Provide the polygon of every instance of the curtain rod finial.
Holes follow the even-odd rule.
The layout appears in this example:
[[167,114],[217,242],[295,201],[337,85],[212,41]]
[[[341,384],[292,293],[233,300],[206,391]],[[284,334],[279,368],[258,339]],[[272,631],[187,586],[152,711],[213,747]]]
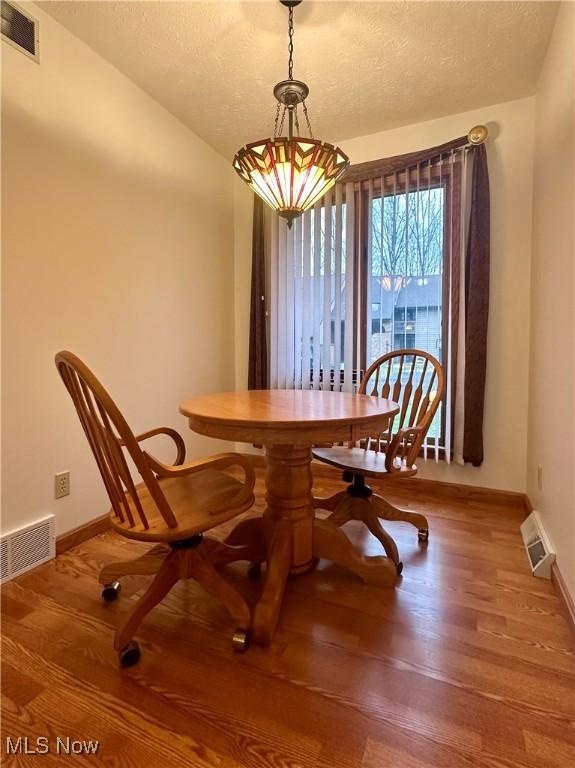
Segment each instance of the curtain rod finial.
[[483,144],[486,140],[488,136],[488,128],[484,125],[477,125],[472,128],[469,132],[467,137],[470,144],[477,145]]

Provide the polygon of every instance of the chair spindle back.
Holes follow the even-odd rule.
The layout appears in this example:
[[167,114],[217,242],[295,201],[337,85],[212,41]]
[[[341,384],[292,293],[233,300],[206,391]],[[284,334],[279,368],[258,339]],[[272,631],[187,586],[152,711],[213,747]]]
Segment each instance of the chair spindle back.
[[400,410],[389,422],[385,431],[369,437],[365,443],[366,450],[383,451],[389,456],[390,464],[387,471],[393,471],[392,461],[398,458],[409,466],[414,464],[442,399],[444,390],[444,375],[440,364],[433,356],[424,351],[412,349],[401,349],[387,353],[373,362],[366,372],[357,393],[380,397],[392,400],[400,405]]
[[59,373],[73,401],[85,434],[90,446],[108,494],[113,511],[119,522],[131,528],[140,524],[144,529],[149,529],[149,523],[139,498],[123,449],[127,450],[167,526],[176,527],[177,521],[133,433],[109,394],[90,370],[78,357],[67,351],[56,354],[55,360]]

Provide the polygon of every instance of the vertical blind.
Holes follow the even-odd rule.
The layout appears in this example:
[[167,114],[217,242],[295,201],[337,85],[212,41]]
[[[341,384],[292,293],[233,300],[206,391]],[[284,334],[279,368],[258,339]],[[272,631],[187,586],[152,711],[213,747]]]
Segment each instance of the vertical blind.
[[326,388],[349,391],[357,387],[358,347],[354,340],[356,286],[354,281],[353,212],[353,183],[345,189],[341,184],[329,191],[322,201],[296,219],[291,231],[279,217],[271,216],[270,298],[271,354],[270,384],[272,388]]
[[460,139],[459,144],[410,162],[410,155],[402,166],[400,157],[390,163],[358,165],[316,205],[296,220],[291,230],[276,216],[271,216],[268,248],[270,276],[270,387],[275,388],[315,388],[356,391],[365,369],[377,358],[393,349],[423,349],[441,361],[446,378],[446,393],[424,444],[424,456],[463,463],[465,451],[466,367],[466,316],[469,312],[470,244],[467,236],[472,210],[470,195],[474,151]]

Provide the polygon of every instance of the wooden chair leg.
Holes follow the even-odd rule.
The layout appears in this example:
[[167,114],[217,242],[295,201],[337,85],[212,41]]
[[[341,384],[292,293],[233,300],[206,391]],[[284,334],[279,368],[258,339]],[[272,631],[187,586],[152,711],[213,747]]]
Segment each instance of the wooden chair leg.
[[400,521],[409,523],[416,527],[419,531],[429,531],[429,526],[427,518],[421,514],[397,508],[385,499],[375,494],[371,497],[371,501],[378,517],[392,521]]
[[357,519],[355,512],[355,500],[346,491],[343,497],[327,519],[336,526],[340,527],[352,519]]
[[348,496],[347,491],[342,491],[328,498],[316,497],[313,498],[313,505],[315,509],[325,509],[333,512]]
[[115,581],[124,576],[135,575],[153,575],[157,573],[161,567],[163,562],[170,551],[169,545],[159,545],[154,547],[147,553],[130,561],[121,561],[112,563],[106,566],[100,571],[99,580],[100,584],[110,584]]
[[385,530],[381,525],[376,514],[375,510],[366,508],[362,516],[363,521],[369,530],[380,542],[383,546],[387,555],[395,564],[398,568],[400,562],[398,550],[394,540]]
[[178,552],[172,551],[165,558],[160,568],[148,589],[125,615],[115,634],[114,647],[119,651],[125,647],[132,638],[144,618],[156,605],[160,603],[179,579]]
[[233,529],[224,540],[224,544],[231,546],[243,546],[257,544],[265,549],[264,522],[262,517],[255,517],[240,521]]
[[265,546],[257,541],[243,545],[234,546],[212,539],[204,538],[202,549],[205,554],[216,568],[235,562],[244,560],[253,563],[260,563],[266,560],[266,555]]
[[314,556],[334,562],[359,576],[367,584],[378,586],[389,587],[395,584],[397,577],[396,565],[390,558],[382,556],[365,557],[358,554],[354,549],[351,543],[340,529],[326,520],[314,520],[314,534],[313,548]]
[[196,580],[204,588],[206,592],[220,601],[228,611],[235,623],[236,629],[249,630],[251,622],[251,612],[249,606],[236,589],[223,578],[202,550],[203,546],[197,549],[188,551],[188,561],[189,575]]

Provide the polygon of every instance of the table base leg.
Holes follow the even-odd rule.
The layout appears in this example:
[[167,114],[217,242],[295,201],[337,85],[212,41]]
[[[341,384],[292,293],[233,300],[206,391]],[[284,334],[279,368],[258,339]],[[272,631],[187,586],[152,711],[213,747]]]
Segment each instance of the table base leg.
[[343,532],[335,525],[326,520],[315,519],[313,526],[313,553],[315,557],[331,561],[358,575],[368,585],[388,587],[393,586],[397,580],[397,572],[396,567],[392,560],[384,556],[363,556],[357,553],[352,544]]
[[266,540],[264,519],[260,516],[248,518],[239,522],[235,526],[225,539],[224,544],[234,547],[239,546],[249,546],[259,548],[264,556],[266,551]]
[[330,521],[314,519],[314,501],[311,493],[312,479],[310,464],[311,452],[309,446],[270,446],[267,450],[266,493],[267,507],[263,517],[246,519],[238,523],[225,540],[223,548],[215,548],[214,554],[222,563],[232,561],[242,555],[247,556],[255,562],[267,561],[261,596],[253,610],[252,637],[254,643],[266,645],[271,642],[278,620],[287,580],[291,576],[303,573],[313,568],[318,558],[332,561],[356,574],[367,584],[386,587],[392,587],[397,581],[396,565],[388,558],[381,556],[366,557],[357,553],[344,533]]
[[286,583],[289,576],[292,563],[293,538],[291,524],[286,521],[278,521],[275,526],[268,555],[264,584],[261,596],[254,610],[252,625],[252,638],[255,643],[267,645],[271,642],[278,619]]

